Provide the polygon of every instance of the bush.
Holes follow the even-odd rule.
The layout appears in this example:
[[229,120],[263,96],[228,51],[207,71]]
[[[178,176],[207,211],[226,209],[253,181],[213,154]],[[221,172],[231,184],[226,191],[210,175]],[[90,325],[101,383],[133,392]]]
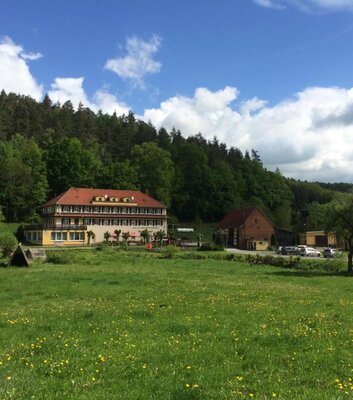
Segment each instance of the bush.
[[12,234],[8,233],[3,233],[1,234],[0,235],[0,248],[4,257],[6,257],[10,256],[12,252],[15,248],[17,245],[17,241],[15,237]]
[[183,254],[183,259],[192,260],[204,260],[208,258],[209,257],[205,254],[202,254],[196,251],[192,251]]
[[225,237],[222,233],[221,229],[220,231],[219,229],[214,236],[214,240],[215,244],[223,247],[224,250]]
[[166,245],[161,251],[161,258],[167,259],[171,259],[175,257],[180,251],[181,250],[177,247],[173,245]]
[[91,255],[85,252],[76,251],[68,250],[55,250],[53,251],[48,251],[47,254],[47,261],[48,263],[57,264],[75,264],[84,263],[91,264],[92,260],[91,259]]
[[254,255],[246,254],[244,257],[244,261],[251,265],[268,265],[285,268],[298,268],[301,260],[300,257],[293,257],[285,258],[276,256],[268,255],[262,256],[258,254]]
[[224,246],[223,244],[219,244],[212,242],[205,242],[207,243],[203,243],[198,249],[198,251],[224,251]]

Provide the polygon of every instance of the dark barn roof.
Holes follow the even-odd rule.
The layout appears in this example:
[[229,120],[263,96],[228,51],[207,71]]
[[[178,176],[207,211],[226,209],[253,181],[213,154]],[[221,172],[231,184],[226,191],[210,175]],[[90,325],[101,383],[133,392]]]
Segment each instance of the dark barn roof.
[[259,210],[270,223],[272,224],[272,222],[260,208],[258,207],[252,206],[254,207],[249,207],[237,209],[234,209],[228,212],[228,213],[223,219],[220,223],[219,227],[222,229],[237,228],[243,225],[244,223],[249,217],[254,210]]
[[256,207],[246,207],[248,208],[235,209],[231,210],[223,219],[220,223],[220,228],[223,229],[238,227],[244,224],[244,223],[249,216]]

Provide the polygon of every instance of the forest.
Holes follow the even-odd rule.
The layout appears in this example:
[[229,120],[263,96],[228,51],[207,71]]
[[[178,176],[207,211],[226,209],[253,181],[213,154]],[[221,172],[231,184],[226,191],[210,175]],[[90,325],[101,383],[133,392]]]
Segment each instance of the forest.
[[243,152],[233,146],[229,148],[215,137],[212,141],[206,140],[201,133],[186,138],[179,130],[174,129],[168,132],[163,128],[158,130],[151,124],[137,119],[133,113],[121,116],[96,113],[80,105],[76,110],[69,100],[63,104],[53,104],[47,95],[40,103],[29,97],[2,91],[0,95],[0,196],[1,218],[7,222],[35,222],[39,220],[38,209],[48,199],[72,187],[91,187],[139,190],[146,192],[168,206],[168,213],[172,222],[202,221],[207,222],[218,222],[231,208],[257,205],[261,207],[279,228],[292,230],[297,232],[303,229],[322,229],[324,215],[331,202],[341,197],[351,196],[353,186],[348,184],[325,184],[299,181],[285,178],[279,170],[272,172],[265,168],[257,151],[253,149]]

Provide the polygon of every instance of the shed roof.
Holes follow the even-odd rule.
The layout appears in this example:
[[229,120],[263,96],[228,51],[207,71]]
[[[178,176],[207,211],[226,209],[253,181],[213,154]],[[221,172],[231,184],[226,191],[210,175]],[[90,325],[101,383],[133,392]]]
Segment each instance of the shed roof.
[[13,266],[25,267],[29,267],[29,262],[23,249],[20,243],[12,255],[10,260],[8,264],[8,266],[15,265]]
[[150,207],[165,208],[166,206],[160,202],[148,195],[139,191],[122,190],[104,189],[80,188],[76,188],[72,187],[54,198],[48,201],[43,207],[54,205],[90,205],[94,197],[99,196],[104,196],[121,198],[128,197],[134,197],[134,202],[140,207]]

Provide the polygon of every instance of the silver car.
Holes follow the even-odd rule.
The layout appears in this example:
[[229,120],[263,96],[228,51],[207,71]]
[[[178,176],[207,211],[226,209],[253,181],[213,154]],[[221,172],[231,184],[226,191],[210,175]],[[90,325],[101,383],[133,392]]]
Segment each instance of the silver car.
[[300,250],[300,254],[301,256],[305,256],[320,257],[321,256],[321,252],[313,248],[309,247],[305,247]]

